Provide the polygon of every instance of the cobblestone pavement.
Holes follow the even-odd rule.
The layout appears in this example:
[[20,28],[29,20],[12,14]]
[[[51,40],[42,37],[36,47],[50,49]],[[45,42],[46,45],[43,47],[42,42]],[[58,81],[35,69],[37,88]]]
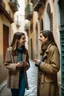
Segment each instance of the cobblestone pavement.
[[0,96],[12,96],[11,93],[10,89],[8,89],[6,85],[5,85],[1,91],[0,94]]
[[[26,90],[25,95],[26,96],[37,96],[37,69],[34,64],[34,62],[30,60],[30,68],[27,72],[28,76],[29,88],[29,90]],[[0,92],[0,96],[12,96],[11,93],[10,89],[8,89],[6,85],[5,85],[1,91]]]

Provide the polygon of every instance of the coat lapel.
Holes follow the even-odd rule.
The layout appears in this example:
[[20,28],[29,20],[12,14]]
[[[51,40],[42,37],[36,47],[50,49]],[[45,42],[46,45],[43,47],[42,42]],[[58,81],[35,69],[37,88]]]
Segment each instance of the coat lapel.
[[43,56],[43,60],[45,57],[46,59],[49,52],[49,50],[52,44],[49,44],[49,45],[45,52]]

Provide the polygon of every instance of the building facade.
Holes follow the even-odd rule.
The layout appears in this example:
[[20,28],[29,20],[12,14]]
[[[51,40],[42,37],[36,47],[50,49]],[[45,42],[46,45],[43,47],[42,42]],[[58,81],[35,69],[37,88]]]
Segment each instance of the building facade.
[[[26,0],[25,7],[25,19],[28,19],[29,20],[29,24],[27,24],[25,25],[25,29],[28,35],[28,48],[29,56],[31,59],[38,58],[39,54],[38,56],[39,52],[38,54],[39,50],[38,52],[39,48],[38,46],[39,46],[38,36],[39,36],[38,30],[39,32],[39,26],[38,17],[38,13],[35,11],[33,11],[33,0]],[[27,27],[27,25],[28,25],[28,26]]]
[[1,43],[0,44],[1,44],[0,51],[0,86],[1,84],[0,89],[2,86],[3,80],[4,82],[7,76],[7,71],[4,66],[5,58],[6,51],[7,47],[9,47],[13,33],[12,26],[11,25],[14,21],[14,14],[18,9],[18,5],[17,0],[0,0],[0,39]]
[[[36,55],[38,54],[39,56],[39,53],[38,53],[40,49],[40,44],[38,40],[39,35],[41,30],[51,30],[53,34],[54,38],[59,50],[60,56],[60,70],[58,74],[58,81],[59,89],[62,91],[59,91],[59,94],[62,94],[59,96],[63,96],[64,94],[64,70],[63,72],[64,68],[64,8],[63,4],[64,6],[64,1],[62,0],[31,0],[30,2],[32,2],[33,6],[33,12],[30,19],[29,18],[30,14],[29,16],[29,11],[31,7],[30,8],[28,7],[25,8],[29,9],[27,13],[25,10],[26,14],[28,14],[25,18],[29,20],[30,22],[30,26],[33,22],[33,27],[31,27],[29,26],[27,31],[28,33],[29,42],[28,40],[29,52],[30,56],[32,56],[32,58],[36,57],[36,58],[40,57]],[[29,1],[26,0],[26,2],[28,2],[30,1],[28,0]],[[29,29],[32,28],[32,31]],[[34,15],[37,14],[36,16]]]

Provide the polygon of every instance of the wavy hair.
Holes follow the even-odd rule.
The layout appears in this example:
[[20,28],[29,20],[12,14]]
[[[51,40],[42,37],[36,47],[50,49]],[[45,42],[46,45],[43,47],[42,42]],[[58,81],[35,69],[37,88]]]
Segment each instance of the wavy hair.
[[15,50],[18,45],[18,42],[16,41],[20,40],[21,36],[26,34],[22,33],[23,32],[16,32],[13,37],[12,43],[11,43],[10,47],[14,48],[12,49]]

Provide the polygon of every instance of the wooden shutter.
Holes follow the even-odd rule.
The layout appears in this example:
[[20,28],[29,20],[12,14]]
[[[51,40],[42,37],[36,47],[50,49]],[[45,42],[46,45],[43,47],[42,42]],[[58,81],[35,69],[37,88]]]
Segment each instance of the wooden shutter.
[[8,41],[9,43],[9,27],[8,27],[5,25],[3,25],[3,63],[5,61],[6,49],[7,49],[9,45]]
[[[61,31],[60,32],[60,38],[61,50],[61,96],[64,96],[64,30],[63,30]],[[63,25],[62,27],[64,27]]]

